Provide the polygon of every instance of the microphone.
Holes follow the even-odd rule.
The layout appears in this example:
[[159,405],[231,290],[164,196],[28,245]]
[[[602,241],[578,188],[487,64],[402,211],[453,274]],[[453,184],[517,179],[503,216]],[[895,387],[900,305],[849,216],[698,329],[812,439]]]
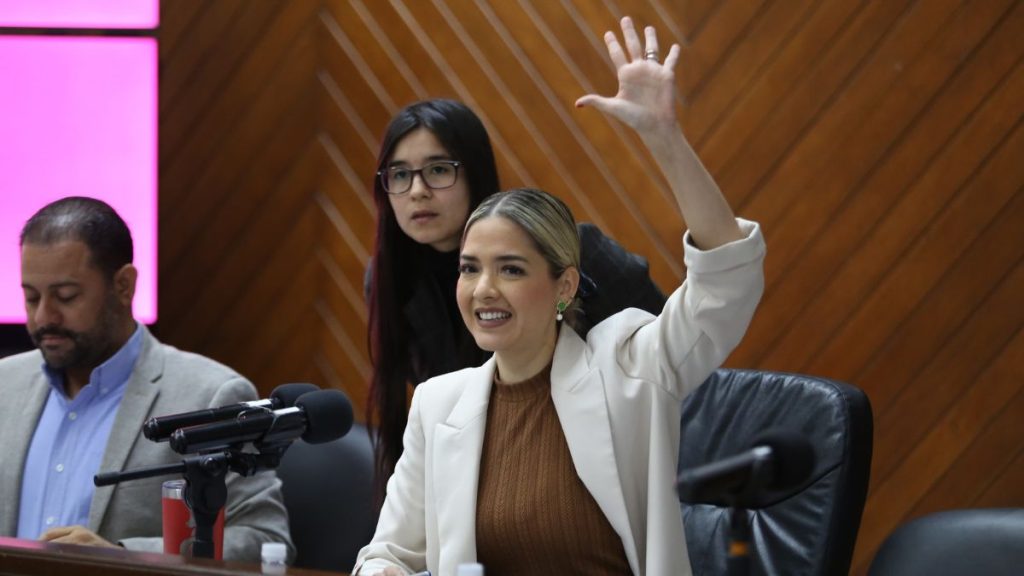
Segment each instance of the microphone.
[[181,428],[200,425],[235,418],[240,414],[253,409],[279,409],[293,406],[298,398],[308,392],[319,390],[316,385],[305,383],[288,383],[276,387],[271,394],[269,399],[244,402],[216,408],[204,409],[172,415],[148,418],[143,425],[143,433],[146,438],[156,442],[160,442],[168,440],[174,431]]
[[811,443],[796,431],[779,428],[765,430],[752,444],[753,448],[727,458],[684,471],[677,477],[677,489],[681,501],[692,504],[707,504],[752,509],[761,508],[771,504],[785,492],[796,488],[808,479],[814,469],[815,457]]
[[271,410],[265,408],[255,409],[239,413],[235,419],[182,428],[174,431],[170,437],[170,446],[176,452],[183,454],[220,449],[247,442],[268,443],[290,441],[300,437],[312,444],[328,442],[344,436],[353,424],[353,410],[347,396],[338,389],[309,391],[295,400],[293,407]]

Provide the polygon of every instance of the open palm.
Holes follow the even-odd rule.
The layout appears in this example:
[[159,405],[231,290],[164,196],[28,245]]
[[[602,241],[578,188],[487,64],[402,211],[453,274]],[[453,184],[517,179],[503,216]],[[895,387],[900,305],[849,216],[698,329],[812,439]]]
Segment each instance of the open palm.
[[624,47],[613,32],[606,32],[604,39],[611,59],[616,68],[619,88],[615,97],[607,97],[591,94],[586,95],[577,100],[577,106],[591,106],[625,123],[641,133],[662,127],[670,126],[674,128],[675,120],[675,99],[676,93],[674,68],[678,60],[679,48],[677,44],[672,45],[663,64],[654,59],[645,59],[645,53],[657,55],[658,49],[656,33],[652,27],[645,28],[646,51],[641,47],[641,43],[631,20],[627,17],[621,21]]

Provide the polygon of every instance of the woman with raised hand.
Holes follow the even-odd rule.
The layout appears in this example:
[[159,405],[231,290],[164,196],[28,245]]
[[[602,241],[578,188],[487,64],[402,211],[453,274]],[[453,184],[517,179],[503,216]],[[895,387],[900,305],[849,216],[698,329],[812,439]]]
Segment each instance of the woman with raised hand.
[[614,315],[591,329],[585,339],[564,322],[579,289],[579,242],[572,215],[561,201],[539,190],[520,189],[488,197],[471,215],[462,234],[457,299],[461,316],[478,346],[494,353],[483,365],[430,379],[416,388],[404,438],[405,450],[390,481],[375,537],[360,553],[353,574],[406,574],[428,569],[434,575],[453,575],[460,563],[482,562],[488,576],[539,574],[690,574],[675,484],[681,400],[719,366],[742,338],[763,290],[764,241],[757,224],[737,218],[683,136],[674,115],[674,71],[680,48],[674,44],[660,65],[655,31],[648,27],[642,44],[629,18],[622,19],[623,44],[610,31],[604,38],[618,74],[619,90],[615,97],[583,96],[576,104],[599,110],[633,127],[640,135],[667,178],[689,230],[683,237],[687,276],[657,316],[633,308]]
[[[366,420],[375,424],[377,477],[380,493],[402,451],[401,437],[407,418],[409,388],[433,376],[482,363],[490,354],[479,348],[461,320],[455,300],[455,287],[458,275],[458,246],[467,217],[484,199],[500,190],[497,169],[488,134],[479,118],[465,105],[454,100],[436,99],[414,103],[396,114],[387,128],[380,151],[374,193],[378,214],[376,248],[365,286],[369,308],[369,340],[373,369]],[[658,314],[666,299],[650,278],[646,260],[628,252],[592,224],[580,224],[582,285],[574,326],[583,336],[591,326],[616,312],[633,306]]]

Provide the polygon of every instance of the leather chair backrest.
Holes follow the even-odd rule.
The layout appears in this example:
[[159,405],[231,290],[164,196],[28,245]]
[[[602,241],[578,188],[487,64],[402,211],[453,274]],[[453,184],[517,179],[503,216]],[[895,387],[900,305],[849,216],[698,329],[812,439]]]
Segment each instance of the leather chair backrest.
[[[835,575],[848,573],[867,491],[872,447],[872,414],[868,399],[859,388],[836,381],[803,375],[751,370],[719,369],[682,403],[679,471],[712,462],[750,449],[755,438],[766,428],[790,428],[810,440],[817,459],[810,479],[759,509],[746,511],[751,530],[751,575]],[[727,573],[727,548],[729,537],[729,508],[681,503],[691,565],[695,575],[719,575]]]
[[959,576],[966,575],[1007,576],[1024,574],[1024,508],[1006,509],[968,509],[939,512],[915,519],[897,528],[886,540],[876,554],[868,576]]
[[282,481],[284,501],[288,511],[292,539],[297,551],[294,567],[348,572],[353,568],[358,551],[372,539],[377,520],[373,483],[374,465],[372,445],[366,427],[355,423],[347,435],[330,443],[310,444],[298,439],[288,448],[277,471]]

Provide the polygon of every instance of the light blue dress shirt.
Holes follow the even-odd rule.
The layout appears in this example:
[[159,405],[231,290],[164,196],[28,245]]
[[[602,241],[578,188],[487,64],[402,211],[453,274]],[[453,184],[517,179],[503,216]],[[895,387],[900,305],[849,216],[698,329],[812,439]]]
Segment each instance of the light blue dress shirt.
[[140,325],[121,349],[105,362],[92,371],[88,384],[71,400],[65,393],[63,373],[43,367],[51,389],[31,442],[23,471],[17,534],[18,538],[35,539],[52,527],[88,524],[89,512],[94,489],[93,477],[99,470],[114,420],[128,380],[141,350],[142,330]]

